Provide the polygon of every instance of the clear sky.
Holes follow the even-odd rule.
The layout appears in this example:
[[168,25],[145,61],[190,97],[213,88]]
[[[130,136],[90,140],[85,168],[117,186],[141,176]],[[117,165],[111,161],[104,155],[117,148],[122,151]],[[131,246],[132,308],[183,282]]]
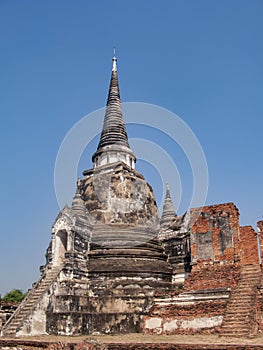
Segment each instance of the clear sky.
[[[263,103],[263,40],[263,0],[192,0],[126,1],[50,0],[0,0],[0,57],[1,75],[0,79],[1,153],[1,206],[0,263],[0,294],[15,288],[26,290],[39,278],[38,267],[44,263],[44,254],[51,237],[51,227],[59,211],[54,188],[54,166],[59,147],[68,130],[84,116],[105,105],[110,75],[113,47],[117,48],[119,78],[122,101],[147,102],[166,108],[181,117],[196,135],[205,153],[209,172],[209,189],[206,204],[233,202],[239,207],[241,224],[256,227],[256,222],[262,218],[263,212],[262,178],[263,170],[262,153]],[[142,162],[139,168],[151,183],[154,171]],[[90,153],[81,160],[79,172],[91,166]],[[160,206],[162,197],[160,188],[155,188],[152,183]],[[189,175],[181,171],[180,176],[186,179]],[[176,154],[171,145],[168,152]]]

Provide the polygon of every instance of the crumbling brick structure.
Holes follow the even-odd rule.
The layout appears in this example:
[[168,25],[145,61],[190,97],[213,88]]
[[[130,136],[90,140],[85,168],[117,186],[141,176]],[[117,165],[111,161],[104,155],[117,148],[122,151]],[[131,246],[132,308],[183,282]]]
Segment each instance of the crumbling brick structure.
[[240,228],[240,246],[241,264],[244,265],[259,265],[259,250],[258,243],[257,234],[253,228],[252,226],[243,226],[241,227]]
[[[192,209],[190,213],[190,240],[191,270],[184,282],[183,290],[175,295],[170,296],[170,299],[160,297],[145,318],[145,331],[156,333],[179,333],[219,332],[225,335],[245,336],[256,332],[262,329],[262,300],[261,275],[259,266],[258,243],[257,234],[251,226],[239,227],[239,213],[237,208],[232,202],[204,207]],[[250,318],[250,323],[246,322]]]
[[260,264],[262,267],[262,262],[261,258],[263,255],[263,220],[259,221],[257,223],[258,236],[258,240],[260,251],[259,257],[260,259]]
[[94,168],[83,171],[83,178],[78,179],[76,193],[70,206],[65,206],[56,219],[52,228],[51,241],[46,252],[46,264],[40,268],[41,276],[13,315],[4,325],[1,333],[6,336],[50,334],[57,335],[78,335],[102,333],[123,333],[134,332],[167,333],[222,332],[226,335],[237,334],[245,336],[262,329],[262,319],[261,256],[258,252],[258,243],[263,233],[263,221],[258,223],[259,235],[249,226],[240,228],[238,208],[232,203],[219,204],[192,209],[180,217],[175,212],[168,187],[161,218],[160,219],[152,187],[135,168],[136,158],[129,145],[121,108],[116,62],[114,57],[109,91],[103,127],[98,147],[92,158]]
[[232,202],[223,204],[208,206],[191,210],[191,249],[192,263],[194,266],[200,264],[205,264],[210,262],[214,263],[229,264],[238,262],[240,260],[239,239],[240,232],[239,231],[239,213],[237,208]]

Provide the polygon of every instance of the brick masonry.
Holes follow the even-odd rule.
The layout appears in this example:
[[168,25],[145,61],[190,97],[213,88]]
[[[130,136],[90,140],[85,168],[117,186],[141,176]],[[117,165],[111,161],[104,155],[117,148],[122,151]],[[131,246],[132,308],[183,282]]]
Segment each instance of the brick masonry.
[[198,302],[181,305],[172,304],[164,306],[154,306],[150,312],[151,316],[145,316],[145,333],[170,334],[192,334],[199,333],[203,327],[203,333],[214,333],[218,332],[218,328],[221,324],[223,315],[227,302],[223,300],[219,300],[215,301]]
[[240,275],[240,265],[233,264],[225,265],[218,265],[210,265],[204,266],[198,265],[194,270],[188,277],[185,282],[184,289],[187,290],[201,290],[211,288],[235,287],[237,285]]
[[193,269],[199,264],[204,264],[208,262],[236,263],[240,259],[239,244],[239,212],[234,203],[224,203],[226,204],[221,204],[192,209],[191,212],[191,250]]
[[[257,223],[258,236],[259,240],[261,257],[263,256],[263,220],[259,221]],[[261,260],[260,263],[262,264]]]
[[[239,227],[239,211],[233,203],[225,203],[191,210],[191,258],[192,270],[186,279],[181,294],[169,300],[160,298],[150,310],[149,314],[145,318],[145,333],[171,333],[175,334],[213,333],[219,332],[226,312],[231,291],[236,289],[240,283],[242,266],[259,266],[257,234],[251,226]],[[258,291],[257,315],[258,331],[262,330],[263,318],[262,305],[263,299],[261,290]],[[202,290],[205,297],[199,300],[197,296]],[[263,220],[257,224],[263,233]]]
[[[253,270],[258,264],[257,235],[251,226],[239,228],[239,211],[233,202],[196,208],[178,218],[175,212],[168,192],[161,221],[160,219],[153,191],[142,175],[135,170],[136,157],[130,149],[122,113],[115,56],[114,55],[111,80],[102,132],[97,150],[92,157],[94,167],[83,172],[83,178],[78,180],[76,191],[71,207],[65,206],[59,214],[52,228],[52,238],[46,254],[46,264],[41,267],[41,276],[22,303],[2,327],[2,335],[10,336],[50,334],[57,335],[76,335],[148,332],[159,333],[185,333],[216,332],[222,323],[231,293],[240,285],[240,272],[245,265],[248,273],[243,273],[243,289],[250,289],[249,283],[255,279],[249,298],[256,296],[257,280],[261,279],[260,268],[255,275]],[[257,321],[261,326],[261,289],[259,288]],[[263,222],[258,222],[259,236],[263,235]],[[60,349],[60,345],[51,345],[50,349]],[[248,311],[254,311],[247,301]],[[129,348],[141,348],[131,343]],[[248,296],[243,292],[243,300]],[[89,343],[85,348],[91,348]]]
[[241,261],[242,265],[258,265],[259,263],[258,250],[257,238],[257,234],[253,228],[252,226],[243,226],[245,227],[240,227],[240,249]]

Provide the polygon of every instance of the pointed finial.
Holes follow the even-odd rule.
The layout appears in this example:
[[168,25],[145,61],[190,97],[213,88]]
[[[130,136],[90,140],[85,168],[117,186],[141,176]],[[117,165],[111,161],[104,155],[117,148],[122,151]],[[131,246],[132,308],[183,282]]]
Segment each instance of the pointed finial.
[[176,215],[172,200],[170,195],[170,191],[168,183],[166,183],[166,194],[164,202],[162,214],[160,222],[162,228],[168,227],[170,223],[177,215]]
[[113,62],[112,67],[112,71],[117,71],[117,61],[116,54],[116,50],[114,47],[114,55],[112,60]]
[[92,159],[95,168],[103,165],[117,162],[123,162],[130,167],[134,169],[136,160],[135,156],[130,148],[124,120],[122,112],[118,79],[116,63],[115,50],[114,51],[113,64],[107,102],[102,130],[99,143],[96,152],[93,154]]
[[166,198],[171,198],[169,185],[170,184],[166,183]]

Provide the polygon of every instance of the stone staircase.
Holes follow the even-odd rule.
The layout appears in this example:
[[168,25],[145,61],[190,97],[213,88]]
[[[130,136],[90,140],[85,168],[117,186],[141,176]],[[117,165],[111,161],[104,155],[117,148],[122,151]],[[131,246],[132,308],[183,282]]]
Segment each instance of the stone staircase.
[[4,326],[1,333],[2,336],[11,337],[16,336],[17,331],[20,329],[23,323],[34,307],[41,297],[51,284],[57,276],[61,269],[60,265],[48,270],[47,268],[46,272],[33,287],[28,293],[26,297],[22,302],[14,313],[9,319]]
[[261,280],[261,273],[259,265],[244,265],[242,268],[239,282],[237,287],[232,290],[229,302],[227,306],[222,325],[220,335],[224,337],[248,337],[254,334],[257,329],[256,317],[257,287],[260,286]]

